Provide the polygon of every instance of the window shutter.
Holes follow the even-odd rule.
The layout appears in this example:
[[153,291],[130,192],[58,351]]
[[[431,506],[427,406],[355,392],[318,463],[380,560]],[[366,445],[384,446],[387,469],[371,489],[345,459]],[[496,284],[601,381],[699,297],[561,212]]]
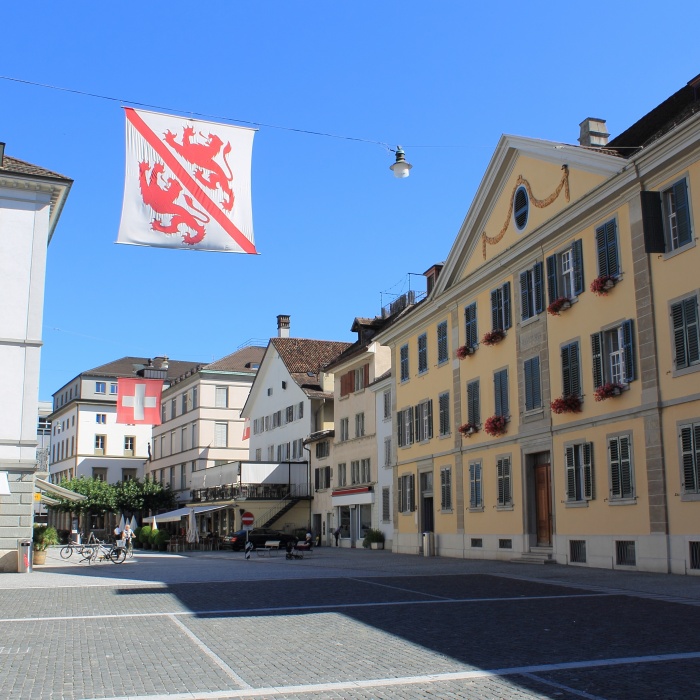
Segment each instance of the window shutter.
[[414,441],[413,422],[413,407],[406,408],[406,428],[407,426],[406,434],[407,444],[411,445]]
[[443,362],[447,360],[449,356],[448,350],[447,333],[447,322],[441,322],[437,328],[438,359],[438,362]]
[[539,357],[535,357],[524,362],[525,396],[525,410],[531,410],[541,405],[540,376]]
[[581,239],[573,241],[572,252],[574,279],[574,294],[577,295],[581,294],[584,290],[583,280],[584,278],[583,262],[582,243]]
[[503,329],[505,330],[510,328],[512,324],[510,299],[511,295],[510,286],[511,288],[510,282],[506,282],[502,288],[502,292],[503,298],[502,302],[503,306],[503,321],[504,325]]
[[678,245],[681,246],[691,242],[692,238],[688,203],[687,188],[687,181],[684,179],[673,186],[673,193],[675,202],[676,216],[676,221],[678,229]]
[[571,346],[568,345],[561,348],[562,375],[563,395],[566,396],[571,394],[571,368],[570,366],[571,362],[570,358],[571,350]]
[[698,306],[697,297],[694,296],[683,301],[686,331],[687,345],[687,361],[689,365],[700,361],[700,345],[698,315]]
[[700,490],[698,482],[698,465],[700,461],[700,424],[693,426],[682,426],[680,437],[682,461],[683,473],[683,489],[685,493],[696,493]]
[[320,469],[316,469],[315,472],[315,490],[319,490],[320,486]]
[[500,288],[491,292],[492,320],[492,330],[496,330],[500,329],[500,319],[499,306]]
[[467,421],[477,426],[480,422],[479,388],[479,380],[471,381],[467,386]]
[[495,406],[495,415],[504,415],[503,411],[502,400],[502,376],[501,372],[496,372],[494,375],[494,384]]
[[661,193],[652,191],[640,191],[645,249],[645,253],[664,253],[666,250],[666,244],[663,225],[662,204]]
[[583,463],[584,491],[584,499],[591,500],[595,498],[595,490],[593,464],[593,454],[592,443],[585,443],[582,445]]
[[604,369],[602,353],[603,341],[603,337],[602,333],[596,333],[591,336],[592,346],[592,364],[593,370],[594,388],[600,388],[604,383]]
[[528,271],[520,273],[521,308],[521,320],[527,320],[533,315],[533,311],[530,309],[528,289]]
[[364,367],[364,387],[367,387],[369,384],[369,364],[365,364]]
[[398,480],[398,501],[399,507],[398,509],[401,513],[408,509],[405,508],[405,499],[404,501],[405,496],[404,477],[400,477]]
[[576,500],[576,483],[574,446],[569,446],[565,448],[566,487],[567,491],[567,500],[571,501]]
[[476,303],[473,303],[465,308],[465,319],[466,345],[469,347],[474,347],[478,342],[477,318],[476,315]]
[[620,465],[619,448],[618,438],[612,438],[609,442],[609,453],[611,476],[611,496],[617,498],[621,497]]
[[566,396],[570,395],[579,396],[581,391],[580,382],[579,362],[578,343],[573,343],[563,347],[561,352],[562,358],[563,394]]
[[537,262],[534,267],[533,271],[534,281],[534,293],[535,313],[538,314],[543,312],[545,307],[543,271],[543,266],[542,262]]
[[671,306],[671,313],[673,326],[676,370],[684,368],[688,365],[686,357],[686,344],[684,316],[684,302],[679,302]]
[[622,497],[632,497],[633,493],[632,484],[632,471],[629,438],[627,435],[620,437],[620,467],[621,479]]
[[413,412],[413,417],[414,425],[413,434],[416,442],[421,441],[424,437],[421,424],[422,410],[420,403],[414,407]]
[[397,445],[400,447],[404,446],[405,442],[404,419],[403,411],[397,411]]
[[557,265],[557,255],[553,255],[546,258],[547,277],[548,302],[551,303],[558,298],[558,288]]
[[433,405],[432,399],[427,402],[426,410],[427,408],[427,415],[428,433],[427,438],[432,439],[433,435],[433,418],[432,403]]
[[502,458],[497,461],[498,489],[499,505],[508,505],[511,501],[511,489],[510,458]]
[[622,328],[626,376],[624,381],[630,382],[636,379],[636,363],[634,349],[634,336],[633,321],[629,320],[622,323]]
[[617,275],[619,272],[619,259],[617,247],[616,224],[614,219],[600,226],[596,231],[597,252],[599,275]]
[[473,463],[469,465],[470,491],[470,508],[477,508],[476,478],[476,469],[477,465]]
[[415,500],[415,475],[411,474],[409,477],[409,507],[410,511],[416,511]]

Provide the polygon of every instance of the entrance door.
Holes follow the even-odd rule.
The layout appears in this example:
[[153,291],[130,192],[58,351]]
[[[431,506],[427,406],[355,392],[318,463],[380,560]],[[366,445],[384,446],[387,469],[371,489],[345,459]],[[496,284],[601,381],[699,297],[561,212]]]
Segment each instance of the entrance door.
[[537,541],[538,545],[548,546],[552,546],[552,521],[551,498],[551,489],[550,464],[542,464],[535,466],[536,498],[536,511]]
[[428,496],[424,496],[422,500],[422,532],[430,532],[434,531],[433,499],[432,495]]

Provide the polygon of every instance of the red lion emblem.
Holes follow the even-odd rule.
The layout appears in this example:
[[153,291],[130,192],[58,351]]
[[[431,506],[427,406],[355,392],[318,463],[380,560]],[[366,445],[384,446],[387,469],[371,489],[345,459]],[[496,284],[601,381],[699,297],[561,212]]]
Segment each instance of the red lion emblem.
[[[183,129],[182,144],[176,141],[176,135],[168,130],[164,135],[165,142],[175,151],[191,164],[198,166],[194,174],[196,180],[207,188],[215,191],[219,186],[224,194],[224,200],[221,206],[225,211],[230,212],[234,202],[234,195],[230,185],[233,175],[226,157],[232,150],[231,144],[227,142],[221,154],[228,173],[227,176],[222,167],[214,160],[219,154],[223,145],[223,141],[219,136],[210,133],[205,138],[207,143],[197,143],[192,141],[195,132],[193,127],[188,126]],[[205,170],[209,173],[206,177]]]
[[[166,234],[178,233],[180,226],[185,226],[195,232],[196,236],[186,232],[183,236],[183,242],[190,245],[194,245],[202,240],[205,234],[204,224],[209,222],[209,217],[195,207],[192,198],[188,195],[184,195],[184,199],[187,205],[201,216],[197,217],[184,207],[175,203],[184,188],[174,178],[167,178],[165,187],[161,187],[159,183],[159,177],[164,171],[164,165],[156,162],[151,171],[151,165],[147,162],[139,162],[139,183],[143,200],[145,204],[153,209],[156,214],[162,217],[170,216],[170,223],[166,225],[162,218],[154,218],[151,222],[152,229]],[[150,169],[150,177],[146,176]]]

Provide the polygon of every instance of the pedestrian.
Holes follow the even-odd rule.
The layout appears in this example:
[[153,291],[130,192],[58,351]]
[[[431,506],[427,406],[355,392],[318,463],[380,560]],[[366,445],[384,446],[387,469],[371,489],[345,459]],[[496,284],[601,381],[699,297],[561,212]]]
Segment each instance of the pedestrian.
[[122,534],[122,539],[124,539],[125,540],[127,545],[132,538],[134,533],[133,532],[130,527],[130,523],[126,523],[125,526],[124,530]]
[[339,546],[339,540],[341,532],[341,526],[339,525],[333,532],[333,534],[335,538],[335,542],[336,546]]
[[114,529],[113,534],[114,532],[114,535],[117,540],[120,539],[121,533],[122,532],[118,524]]

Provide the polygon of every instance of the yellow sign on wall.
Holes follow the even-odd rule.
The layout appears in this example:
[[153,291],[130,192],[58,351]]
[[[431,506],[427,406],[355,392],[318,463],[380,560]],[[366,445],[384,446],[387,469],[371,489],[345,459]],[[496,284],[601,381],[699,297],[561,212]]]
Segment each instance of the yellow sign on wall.
[[41,499],[41,493],[37,492],[35,492],[34,495],[34,500],[36,501],[40,501]]

